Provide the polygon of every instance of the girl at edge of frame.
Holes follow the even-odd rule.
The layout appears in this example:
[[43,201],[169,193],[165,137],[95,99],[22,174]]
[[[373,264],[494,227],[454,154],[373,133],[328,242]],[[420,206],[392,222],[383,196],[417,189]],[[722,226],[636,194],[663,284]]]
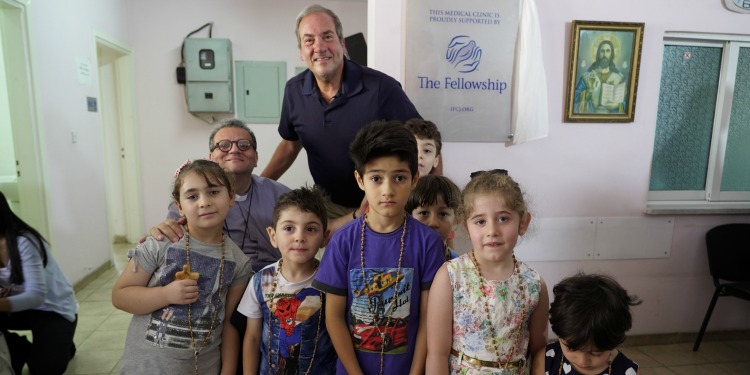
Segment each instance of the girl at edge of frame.
[[[28,364],[29,372],[33,374],[63,374],[76,351],[73,340],[77,324],[78,305],[73,287],[52,255],[49,245],[40,233],[12,212],[4,194],[0,191],[0,339],[6,338],[14,373],[21,374],[24,364]],[[32,330],[32,343],[25,337],[7,330]]]
[[252,272],[248,258],[223,232],[223,225],[230,206],[235,202],[231,177],[217,164],[208,160],[185,161],[176,172],[172,195],[181,215],[187,218],[184,237],[174,245],[167,239],[158,241],[151,237],[128,252],[129,262],[113,287],[112,302],[116,308],[134,314],[128,329],[120,374],[149,373],[183,373],[235,375],[239,356],[239,334],[228,321],[243,293]]

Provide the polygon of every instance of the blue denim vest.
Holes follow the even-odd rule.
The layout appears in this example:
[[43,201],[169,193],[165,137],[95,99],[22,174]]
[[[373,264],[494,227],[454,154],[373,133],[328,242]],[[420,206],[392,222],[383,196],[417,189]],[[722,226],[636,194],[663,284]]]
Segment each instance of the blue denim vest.
[[[275,267],[270,267],[260,271],[264,274],[253,277],[253,286],[263,314],[263,322],[262,341],[260,345],[261,354],[259,375],[295,374],[305,374],[309,368],[309,374],[334,374],[336,365],[336,354],[325,325],[324,304],[324,295],[317,290],[310,287],[303,288],[296,293],[295,297],[301,302],[308,297],[321,295],[323,306],[306,320],[295,325],[292,331],[290,327],[290,335],[282,326],[282,319],[271,313],[262,289],[262,280],[274,277],[276,271]],[[273,300],[278,309],[278,297]],[[281,345],[285,341],[289,341],[292,345]],[[271,337],[270,348],[270,353],[268,352],[269,346],[269,336]],[[294,318],[290,318],[290,322],[294,322]],[[269,370],[269,355],[271,366]],[[318,333],[316,348],[316,334]],[[280,367],[285,367],[281,372]],[[283,359],[283,364],[279,361]]]

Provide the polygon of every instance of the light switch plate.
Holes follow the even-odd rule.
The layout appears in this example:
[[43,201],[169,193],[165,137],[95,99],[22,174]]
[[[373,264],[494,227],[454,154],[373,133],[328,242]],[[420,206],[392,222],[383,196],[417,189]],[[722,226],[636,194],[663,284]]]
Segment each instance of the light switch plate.
[[87,97],[87,108],[89,112],[97,112],[97,99],[93,97]]

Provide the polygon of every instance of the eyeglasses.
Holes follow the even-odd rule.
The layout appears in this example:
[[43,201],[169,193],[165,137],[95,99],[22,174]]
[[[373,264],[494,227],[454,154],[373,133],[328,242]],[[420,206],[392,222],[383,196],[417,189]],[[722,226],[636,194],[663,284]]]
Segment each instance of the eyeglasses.
[[494,170],[482,171],[477,171],[473,172],[470,174],[470,178],[472,179],[480,175],[487,173],[491,174],[495,174],[508,175],[508,171],[505,169],[492,169]]
[[255,148],[250,139],[241,139],[236,141],[232,141],[225,139],[217,142],[214,146],[211,151],[213,151],[217,148],[224,152],[228,152],[232,149],[232,145],[235,143],[240,151],[245,151],[251,148]]

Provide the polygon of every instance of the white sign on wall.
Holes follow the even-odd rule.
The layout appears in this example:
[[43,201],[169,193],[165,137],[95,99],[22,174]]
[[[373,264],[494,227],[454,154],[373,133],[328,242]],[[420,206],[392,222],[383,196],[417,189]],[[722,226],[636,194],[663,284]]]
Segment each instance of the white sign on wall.
[[470,0],[461,1],[410,0],[406,4],[406,61],[405,82],[406,92],[424,119],[437,123],[444,141],[463,141],[506,142],[511,132],[511,95],[514,57],[519,18],[519,1],[500,1],[494,2]]
[[91,85],[92,81],[91,74],[92,74],[91,63],[87,58],[77,57],[76,60],[76,70],[79,83],[83,85]]

